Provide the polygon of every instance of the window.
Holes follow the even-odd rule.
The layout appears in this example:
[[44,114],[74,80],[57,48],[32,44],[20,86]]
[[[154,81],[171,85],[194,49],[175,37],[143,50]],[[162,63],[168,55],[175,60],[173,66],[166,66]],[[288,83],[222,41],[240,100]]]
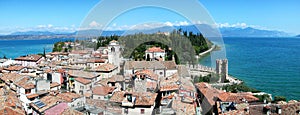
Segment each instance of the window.
[[163,72],[159,72],[160,75],[163,75]]
[[30,94],[31,93],[31,89],[25,89],[25,94]]
[[145,110],[143,109],[141,109],[141,114],[144,114],[145,112]]
[[128,114],[128,108],[125,108],[124,113],[127,114]]
[[80,85],[80,89],[85,89],[83,88],[85,87]]

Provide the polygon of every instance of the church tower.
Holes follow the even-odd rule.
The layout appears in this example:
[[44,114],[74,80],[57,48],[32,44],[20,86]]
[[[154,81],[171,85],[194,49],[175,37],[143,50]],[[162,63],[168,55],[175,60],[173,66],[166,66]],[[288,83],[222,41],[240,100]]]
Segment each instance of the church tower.
[[120,70],[121,56],[121,48],[119,42],[115,40],[114,40],[110,41],[110,42],[108,46],[108,62],[117,66],[118,66],[118,70]]

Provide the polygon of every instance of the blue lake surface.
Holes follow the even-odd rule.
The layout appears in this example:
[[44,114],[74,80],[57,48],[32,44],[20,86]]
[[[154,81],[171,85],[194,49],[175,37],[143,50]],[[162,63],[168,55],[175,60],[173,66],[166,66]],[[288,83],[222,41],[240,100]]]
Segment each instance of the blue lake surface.
[[[300,99],[300,38],[223,38],[225,44],[226,50],[226,56],[228,60],[229,64],[229,74],[234,76],[244,81],[248,86],[253,87],[262,91],[270,93],[274,95],[280,95],[285,96],[289,99]],[[199,63],[207,66],[211,66],[215,61],[211,59],[211,55],[207,55],[200,60]],[[216,51],[213,53],[217,53],[221,51]]]
[[4,55],[8,58],[12,58],[13,59],[17,57],[30,54],[34,54],[43,53],[45,47],[46,52],[51,52],[53,47],[53,44],[60,41],[72,40],[73,42],[74,38],[60,38],[58,39],[47,39],[29,40],[0,40],[0,57],[3,57]]

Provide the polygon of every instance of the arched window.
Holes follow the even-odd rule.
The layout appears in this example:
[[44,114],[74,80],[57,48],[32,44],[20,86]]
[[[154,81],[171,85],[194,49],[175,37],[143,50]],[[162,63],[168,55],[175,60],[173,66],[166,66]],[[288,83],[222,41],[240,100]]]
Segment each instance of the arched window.
[[115,48],[113,46],[111,49],[111,52],[115,52]]

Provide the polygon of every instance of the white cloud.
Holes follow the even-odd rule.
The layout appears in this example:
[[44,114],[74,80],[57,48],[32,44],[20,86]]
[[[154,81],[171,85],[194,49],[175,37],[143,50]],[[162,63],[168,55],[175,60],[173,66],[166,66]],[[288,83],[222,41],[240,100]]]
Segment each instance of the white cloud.
[[35,31],[42,31],[59,32],[73,32],[77,30],[76,26],[75,25],[65,26],[55,26],[51,24],[40,24],[42,25],[38,25],[33,27],[18,27],[20,26],[12,27],[1,27],[0,30],[0,34],[9,34],[14,32],[18,32]]
[[216,23],[215,26],[219,28],[233,27],[236,28],[244,28],[242,29],[249,27],[259,29],[267,29],[267,28],[255,25],[249,25],[245,23],[237,23],[233,24],[227,23]]
[[93,21],[88,25],[93,28],[101,26],[100,24],[95,21]]
[[173,26],[173,23],[172,23],[168,21],[164,23],[166,26]]
[[181,26],[185,26],[190,24],[186,21],[182,21],[178,23],[180,27]]
[[48,24],[48,28],[50,28],[54,26],[52,24]]
[[166,26],[183,26],[190,25],[190,23],[186,21],[180,21],[170,22],[168,21],[163,24]]

